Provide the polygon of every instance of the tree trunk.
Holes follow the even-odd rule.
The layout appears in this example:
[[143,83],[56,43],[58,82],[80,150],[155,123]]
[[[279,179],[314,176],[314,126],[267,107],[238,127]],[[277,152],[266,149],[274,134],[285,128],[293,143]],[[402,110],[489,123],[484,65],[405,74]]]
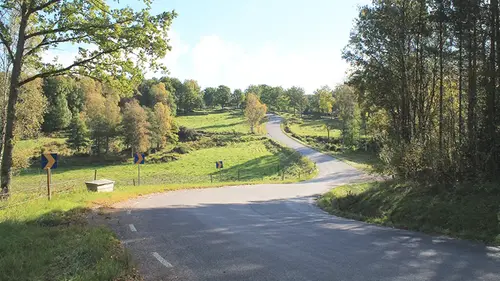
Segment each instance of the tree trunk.
[[0,171],[1,181],[1,190],[3,197],[8,196],[11,183],[12,173],[12,168],[13,160],[12,160],[14,145],[14,130],[16,110],[15,106],[17,102],[20,87],[19,82],[22,69],[25,38],[25,33],[28,17],[26,14],[27,10],[27,5],[25,1],[21,6],[21,19],[19,25],[19,29],[18,40],[14,60],[12,64],[13,66],[9,90],[9,99],[7,109],[7,117],[5,129],[4,152],[2,156],[2,163]]

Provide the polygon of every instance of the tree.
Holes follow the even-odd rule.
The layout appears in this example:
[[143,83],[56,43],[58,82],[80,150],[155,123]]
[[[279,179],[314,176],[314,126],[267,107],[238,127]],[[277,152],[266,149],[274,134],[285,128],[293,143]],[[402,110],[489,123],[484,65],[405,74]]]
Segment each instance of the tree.
[[316,97],[317,102],[318,112],[331,115],[333,117],[332,113],[334,100],[333,98],[333,94],[331,90],[328,86],[324,86],[315,91],[314,94]]
[[292,88],[286,90],[286,92],[285,92],[288,97],[290,106],[293,108],[294,112],[295,113],[299,112],[301,116],[303,114],[302,113],[305,108],[305,104],[306,100],[304,96],[305,96],[305,92],[303,88],[297,87],[290,87]]
[[126,144],[129,145],[132,150],[132,153],[141,152],[145,152],[149,150],[150,144],[150,130],[149,132],[150,125],[146,111],[139,105],[137,101],[133,101],[126,104],[123,111],[123,119],[122,123],[123,131],[123,136]]
[[232,105],[238,108],[241,108],[245,101],[245,95],[241,89],[235,89],[232,94],[231,97],[230,101],[231,105]]
[[280,105],[284,104],[280,104],[280,100],[283,101],[281,98],[284,94],[284,91],[282,87],[272,87],[265,85],[262,87],[262,91],[260,97],[260,98],[264,104],[265,103],[270,109],[277,110],[281,110]]
[[74,114],[69,126],[70,130],[70,134],[67,142],[69,147],[79,152],[88,148],[91,143],[89,137],[90,134],[83,117],[78,114]]
[[150,118],[151,130],[152,135],[151,140],[152,144],[156,144],[157,149],[163,148],[169,140],[175,140],[176,132],[176,128],[174,122],[173,117],[169,108],[165,104],[159,103],[155,105]]
[[220,85],[217,89],[215,101],[215,104],[220,105],[223,109],[228,103],[229,105],[231,95],[231,91],[229,87],[222,85]]
[[43,91],[48,101],[47,109],[44,118],[43,128],[45,132],[52,132],[64,129],[68,126],[71,120],[71,112],[68,106],[67,97],[68,94],[71,89],[67,78],[61,77],[52,77],[44,79]]
[[201,108],[203,105],[203,101],[200,88],[198,84],[195,80],[185,80],[181,87],[179,84],[179,89],[176,89],[177,100],[179,108],[182,108],[184,113],[192,112],[195,108]]
[[[9,86],[9,96],[5,129],[4,151],[1,166],[1,189],[4,194],[8,193],[11,180],[12,154],[14,146],[14,126],[18,97],[22,86],[36,79],[71,73],[105,79],[110,76],[114,77],[113,83],[117,86],[125,87],[138,80],[145,66],[155,71],[163,67],[159,63],[169,49],[167,33],[172,20],[177,15],[173,12],[163,12],[153,16],[149,13],[151,9],[150,1],[145,0],[146,8],[136,12],[129,8],[111,9],[104,1],[56,0],[34,0],[10,1],[4,0],[2,6],[2,17],[0,21],[0,41],[3,45],[11,63]],[[63,66],[56,63],[42,63],[41,56],[43,52],[68,43],[78,44],[80,48],[75,60]]]
[[37,138],[44,120],[44,116],[47,106],[47,100],[42,91],[42,83],[41,79],[38,79],[26,84],[21,88],[18,101],[16,105],[16,118],[17,120],[14,135],[18,138],[24,139],[29,138]]
[[212,108],[215,104],[216,97],[217,93],[217,89],[212,87],[207,87],[209,88],[205,88],[203,92],[203,98],[205,106]]
[[251,93],[247,94],[247,99],[245,111],[245,116],[250,126],[252,134],[253,133],[255,132],[255,127],[259,125],[260,121],[265,117],[267,111],[267,107],[266,105],[261,103],[255,94]]
[[339,85],[335,90],[334,94],[336,98],[335,104],[337,115],[341,123],[342,129],[342,139],[344,144],[349,146],[354,145],[359,137],[360,123],[360,112],[359,107],[357,101],[357,95],[354,89],[346,85]]

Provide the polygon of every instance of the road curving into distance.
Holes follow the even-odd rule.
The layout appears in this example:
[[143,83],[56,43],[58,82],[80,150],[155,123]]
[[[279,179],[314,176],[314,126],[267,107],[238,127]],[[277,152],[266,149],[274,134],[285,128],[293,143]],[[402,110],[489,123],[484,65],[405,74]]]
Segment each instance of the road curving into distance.
[[500,281],[500,249],[479,244],[372,225],[325,214],[314,205],[314,196],[342,184],[366,180],[370,177],[344,163],[296,142],[281,131],[279,117],[271,115],[266,126],[270,137],[296,150],[317,163],[319,174],[316,179],[294,184],[265,184],[249,186],[237,186],[213,189],[183,190],[148,196],[115,205],[118,211],[110,223],[132,255],[141,273],[146,280],[209,280],[213,281],[246,280],[299,280],[326,281],[339,280],[450,281],[454,280],[477,281]]

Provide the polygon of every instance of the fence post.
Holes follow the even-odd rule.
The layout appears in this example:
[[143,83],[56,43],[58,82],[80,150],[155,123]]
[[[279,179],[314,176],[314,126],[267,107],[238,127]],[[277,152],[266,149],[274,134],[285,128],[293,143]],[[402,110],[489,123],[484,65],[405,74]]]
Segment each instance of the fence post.
[[135,179],[133,179],[133,186],[135,186]]
[[284,180],[285,172],[283,169],[282,174],[282,182]]
[[213,175],[211,173],[210,176],[211,183],[213,183]]
[[240,181],[240,170],[237,171],[237,177],[238,175],[237,179],[238,177],[238,181]]
[[94,176],[94,180],[98,179],[97,178],[97,169],[95,169]]

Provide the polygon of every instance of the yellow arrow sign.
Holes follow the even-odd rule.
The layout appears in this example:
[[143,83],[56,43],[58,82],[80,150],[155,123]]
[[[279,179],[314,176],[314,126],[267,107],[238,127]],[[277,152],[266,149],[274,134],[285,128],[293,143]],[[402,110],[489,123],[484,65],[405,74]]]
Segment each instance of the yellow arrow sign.
[[48,162],[44,168],[44,169],[48,169],[52,168],[52,167],[55,163],[56,161],[52,156],[51,154],[44,154],[44,155],[48,161]]
[[141,164],[143,160],[142,154],[141,153],[137,153],[137,160],[136,164]]

